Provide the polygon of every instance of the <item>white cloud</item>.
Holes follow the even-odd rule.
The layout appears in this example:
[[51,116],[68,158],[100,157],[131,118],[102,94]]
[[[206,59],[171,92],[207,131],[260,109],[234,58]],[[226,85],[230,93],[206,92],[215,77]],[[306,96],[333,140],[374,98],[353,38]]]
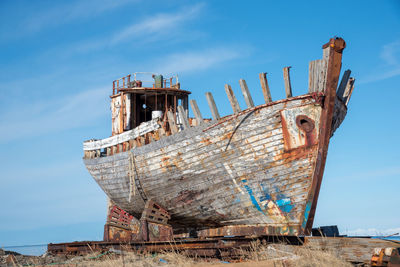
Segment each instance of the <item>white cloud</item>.
[[369,75],[368,78],[361,79],[359,83],[361,84],[379,81],[394,77],[400,75],[400,40],[384,45],[381,52],[380,56],[383,62],[383,66],[376,70],[373,75]]
[[0,115],[0,142],[5,143],[14,140],[46,134],[70,129],[86,125],[92,123],[96,119],[102,116],[105,116],[108,111],[106,107],[108,104],[109,87],[100,89],[83,91],[74,95],[65,96],[55,99],[49,99],[44,102],[28,103],[22,103],[18,106],[14,106],[6,112]]
[[171,73],[180,73],[197,71],[204,70],[214,67],[222,63],[236,59],[242,57],[243,53],[238,49],[223,47],[218,47],[214,48],[211,48],[199,51],[191,51],[171,54],[165,57],[157,63],[153,64],[153,66],[159,66],[156,70],[157,72],[166,74]]
[[204,5],[202,4],[198,4],[193,6],[184,8],[174,13],[163,13],[155,15],[152,15],[140,22],[130,25],[114,35],[111,41],[111,44],[116,44],[127,40],[134,37],[138,38],[145,36],[151,36],[157,39],[170,35],[180,27],[185,22],[193,19],[197,17]]
[[80,1],[68,2],[68,4],[54,6],[46,9],[40,12],[34,12],[35,15],[24,21],[24,32],[33,33],[38,32],[44,29],[76,21],[81,19],[85,19],[97,16],[103,13],[123,6],[133,2],[132,0],[115,0],[111,1],[105,0],[84,0]]
[[379,229],[373,228],[365,229],[357,228],[359,229],[345,231],[344,234],[345,234],[349,236],[385,236],[392,235],[397,233],[398,235],[400,232],[400,228]]

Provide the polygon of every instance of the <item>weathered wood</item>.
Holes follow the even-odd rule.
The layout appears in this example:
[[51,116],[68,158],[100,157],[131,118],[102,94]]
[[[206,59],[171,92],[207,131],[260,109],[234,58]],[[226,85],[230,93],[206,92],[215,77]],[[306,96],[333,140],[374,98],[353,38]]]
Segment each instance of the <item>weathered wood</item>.
[[325,237],[309,236],[305,237],[305,241],[304,246],[313,250],[328,250],[332,252],[336,255],[340,255],[344,260],[351,262],[362,262],[368,264],[370,264],[373,253],[375,248],[385,248],[390,247],[399,248],[400,244],[399,243],[386,240],[372,238],[338,237]]
[[197,103],[193,98],[191,101],[190,99],[190,104],[195,117],[197,122],[197,125],[200,125],[204,123],[203,120],[203,118],[199,109]]
[[177,109],[178,109],[179,117],[183,125],[183,128],[186,129],[190,128],[190,125],[185,111],[183,107],[184,106],[178,106]]
[[240,112],[241,110],[238,102],[237,99],[234,94],[230,85],[226,84],[225,86],[225,90],[232,108],[235,114]]
[[288,98],[292,97],[292,90],[291,86],[290,75],[289,71],[291,67],[290,66],[288,67],[284,67],[283,69],[284,77],[285,89],[286,97]]
[[337,95],[343,102],[345,91],[347,87],[351,72],[349,69],[344,72],[340,83],[337,90]]
[[157,122],[157,120],[150,120],[152,121],[145,122],[140,125],[137,127],[129,131],[124,132],[120,134],[115,135],[111,137],[100,140],[93,140],[85,141],[83,145],[83,149],[86,150],[91,150],[100,149],[122,143],[131,139],[134,139],[139,136],[155,130],[161,127]]
[[177,125],[173,114],[171,111],[168,111],[167,113],[169,125],[172,133],[173,134],[177,133],[178,131]]
[[350,101],[351,96],[354,88],[355,78],[351,77],[350,77],[346,86],[343,97],[343,101],[347,107],[349,101]]
[[205,93],[208,104],[212,114],[213,120],[217,120],[220,119],[220,115],[219,113],[212,94],[211,92],[207,92]]
[[248,88],[246,81],[244,79],[240,79],[239,82],[242,92],[243,95],[246,103],[247,107],[250,108],[254,107],[254,103]]
[[260,73],[259,76],[261,85],[264,98],[266,104],[272,102],[272,100],[270,91],[266,75],[268,74],[266,73]]

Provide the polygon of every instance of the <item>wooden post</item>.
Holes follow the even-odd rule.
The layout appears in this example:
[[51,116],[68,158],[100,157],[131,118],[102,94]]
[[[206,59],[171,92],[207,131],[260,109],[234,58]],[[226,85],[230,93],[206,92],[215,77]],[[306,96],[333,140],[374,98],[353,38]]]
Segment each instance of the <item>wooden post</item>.
[[292,97],[292,91],[291,87],[290,76],[289,71],[291,67],[289,66],[290,67],[285,67],[283,68],[284,76],[285,87],[286,97],[288,98]]
[[131,87],[130,83],[130,79],[131,75],[132,74],[127,75],[127,86],[128,88]]
[[168,111],[167,113],[169,125],[171,130],[172,134],[174,134],[178,132],[178,130],[174,116],[171,111]]
[[115,81],[113,81],[113,96],[115,93]]
[[351,70],[346,70],[343,75],[339,86],[338,87],[337,91],[337,95],[342,101],[344,98],[345,90],[346,90],[350,76],[351,72]]
[[238,102],[234,94],[230,85],[226,84],[225,86],[225,90],[229,100],[234,113],[239,113],[241,110]]
[[259,76],[261,85],[264,98],[266,104],[272,102],[271,94],[270,91],[266,75],[268,73],[260,73]]
[[243,95],[246,103],[247,107],[250,108],[254,107],[254,103],[248,88],[246,81],[244,79],[240,79],[239,82],[242,92]]
[[190,99],[190,104],[192,109],[198,125],[204,124],[203,123],[203,119],[201,113],[199,109],[196,101],[192,99],[191,101]]
[[208,104],[212,114],[213,120],[217,120],[220,119],[220,116],[217,108],[212,94],[210,93],[212,92],[207,92],[205,93]]
[[347,84],[343,97],[343,101],[345,104],[347,106],[351,96],[354,88],[354,84],[355,80],[354,78],[350,77]]
[[188,120],[187,115],[183,107],[184,106],[178,106],[177,109],[178,109],[179,117],[183,124],[184,129],[186,129],[190,128],[190,125]]

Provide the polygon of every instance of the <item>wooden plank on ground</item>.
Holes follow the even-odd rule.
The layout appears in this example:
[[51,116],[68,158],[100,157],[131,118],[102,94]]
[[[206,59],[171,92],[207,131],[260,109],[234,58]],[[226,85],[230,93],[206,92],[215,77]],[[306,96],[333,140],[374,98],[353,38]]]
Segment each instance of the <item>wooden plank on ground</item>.
[[213,120],[217,120],[220,119],[220,115],[219,113],[212,94],[211,92],[207,92],[205,93],[208,104],[212,114]]
[[177,123],[176,125],[175,119],[173,113],[169,110],[168,109],[167,115],[169,124],[172,134],[174,134],[178,132]]
[[272,99],[268,83],[266,75],[268,73],[260,73],[259,76],[261,85],[264,98],[266,104],[272,102]]
[[186,129],[190,128],[190,126],[187,115],[183,107],[184,106],[178,106],[177,110],[178,108],[179,117],[183,125],[184,129]]
[[240,79],[239,82],[242,92],[243,95],[246,103],[247,107],[250,108],[254,107],[254,103],[248,88],[246,81],[244,79]]
[[203,118],[199,109],[197,103],[193,98],[191,101],[190,99],[190,104],[192,109],[197,122],[197,125],[201,125],[203,122]]
[[232,108],[234,113],[239,113],[241,110],[238,102],[237,99],[234,94],[230,85],[226,84],[225,86],[225,90],[227,95]]
[[291,86],[290,75],[289,71],[291,67],[290,66],[288,67],[284,67],[283,69],[284,77],[285,89],[286,97],[288,98],[292,97],[292,90]]

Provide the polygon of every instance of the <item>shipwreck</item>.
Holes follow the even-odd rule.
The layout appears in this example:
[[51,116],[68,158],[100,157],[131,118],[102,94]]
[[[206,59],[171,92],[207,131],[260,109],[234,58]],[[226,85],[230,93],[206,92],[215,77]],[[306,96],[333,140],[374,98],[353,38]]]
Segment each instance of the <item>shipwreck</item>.
[[[175,236],[194,236],[198,237],[267,235],[298,236],[309,234],[312,227],[330,139],[345,118],[348,104],[354,87],[354,78],[350,77],[350,70],[345,71],[339,84],[342,54],[346,42],[340,38],[333,38],[322,47],[322,59],[310,61],[308,93],[300,96],[292,96],[289,67],[283,68],[286,98],[278,101],[272,101],[266,73],[259,74],[265,104],[255,106],[245,80],[239,82],[247,108],[241,109],[230,85],[224,87],[233,110],[231,115],[221,117],[211,93],[207,92],[206,96],[213,118],[204,120],[195,100],[189,100],[190,91],[182,90],[177,76],[167,78],[155,73],[149,82],[139,78],[144,73],[134,73],[114,81],[111,96],[112,136],[101,140],[92,139],[83,143],[85,166],[109,199],[109,209],[104,236],[105,241],[160,240],[170,240]],[[189,118],[189,103],[195,117]]]

